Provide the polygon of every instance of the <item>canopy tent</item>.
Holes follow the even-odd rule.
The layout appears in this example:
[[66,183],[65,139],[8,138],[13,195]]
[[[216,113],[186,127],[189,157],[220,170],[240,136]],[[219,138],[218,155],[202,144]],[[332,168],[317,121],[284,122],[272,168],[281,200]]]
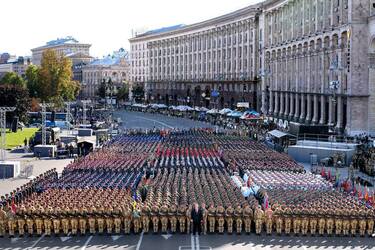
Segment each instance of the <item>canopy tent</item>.
[[228,113],[227,114],[228,117],[239,118],[243,115],[243,113],[238,111],[230,111],[232,112]]
[[212,110],[208,110],[207,113],[208,114],[216,114],[220,112],[216,109],[210,109]]
[[282,138],[288,136],[290,136],[290,134],[283,132],[279,130],[273,130],[267,133],[274,137],[278,138]]
[[219,114],[224,115],[228,114],[228,113],[232,112],[232,110],[228,108],[225,108],[221,110],[220,109]]

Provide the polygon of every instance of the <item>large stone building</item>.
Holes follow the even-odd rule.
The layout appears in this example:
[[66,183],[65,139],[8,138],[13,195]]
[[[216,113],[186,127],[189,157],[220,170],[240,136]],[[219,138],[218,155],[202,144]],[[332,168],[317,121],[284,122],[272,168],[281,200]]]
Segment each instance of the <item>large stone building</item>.
[[9,72],[13,72],[17,74],[22,77],[24,77],[27,69],[31,63],[31,58],[29,57],[23,57],[21,56],[17,58],[15,57],[9,58],[9,59],[5,61],[6,60],[2,61],[5,63],[0,63],[0,78],[4,76],[5,74]]
[[80,95],[81,99],[89,99],[94,101],[98,99],[97,92],[103,80],[108,82],[110,78],[113,85],[112,94],[115,95],[119,89],[129,82],[130,68],[128,61],[128,52],[123,49],[121,49],[113,53],[113,55],[109,55],[101,59],[95,60],[89,64],[81,66],[82,72],[82,76],[81,93]]
[[31,48],[32,54],[32,63],[36,65],[41,65],[42,53],[48,49],[51,49],[55,51],[59,54],[61,54],[72,59],[73,65],[76,65],[82,63],[88,63],[93,59],[90,55],[90,51],[91,44],[86,44],[80,43],[74,38],[69,36],[65,38],[60,38],[47,42],[46,45],[32,49]]
[[235,12],[196,24],[152,31],[131,38],[131,83],[145,85],[146,99],[174,103],[190,101],[194,104],[231,106],[240,101],[250,102],[251,106],[274,118],[308,124],[328,125],[333,129],[350,134],[367,132],[375,135],[375,0],[268,0]]

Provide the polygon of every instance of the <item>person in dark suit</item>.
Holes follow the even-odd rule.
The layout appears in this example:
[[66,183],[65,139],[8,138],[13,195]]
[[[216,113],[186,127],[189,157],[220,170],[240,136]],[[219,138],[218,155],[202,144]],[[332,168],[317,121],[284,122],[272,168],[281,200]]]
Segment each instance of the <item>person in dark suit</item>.
[[193,232],[194,236],[198,231],[199,236],[201,232],[201,226],[203,217],[202,210],[199,208],[198,203],[194,203],[193,208],[191,212],[191,221],[193,229]]

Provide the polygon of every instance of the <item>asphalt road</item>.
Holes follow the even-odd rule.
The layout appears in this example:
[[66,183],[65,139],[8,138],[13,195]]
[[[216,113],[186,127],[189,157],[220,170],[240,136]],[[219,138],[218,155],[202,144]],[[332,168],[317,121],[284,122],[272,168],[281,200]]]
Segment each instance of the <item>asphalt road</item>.
[[58,237],[54,236],[48,237],[43,236],[41,237],[6,238],[0,239],[0,249],[25,249],[29,250],[34,249],[42,250],[53,249],[59,249],[92,250],[101,249],[116,250],[120,249],[131,250],[165,250],[208,250],[212,249],[223,250],[243,250],[247,249],[256,250],[264,249],[268,250],[273,249],[297,249],[301,250],[320,249],[328,250],[339,249],[347,249],[353,250],[360,249],[364,250],[371,249],[375,249],[375,242],[374,238],[362,238],[358,237],[354,238],[344,237],[319,237],[267,236],[265,235],[257,236],[253,234],[247,235],[235,235],[219,234],[195,236],[183,234],[140,234],[138,235],[115,235],[111,236],[107,235],[83,236],[64,236]]
[[160,129],[169,129],[173,128],[186,129],[197,127],[204,128],[213,127],[211,124],[192,120],[183,118],[172,117],[159,114],[154,114],[138,112],[118,111],[114,113],[114,117],[120,117],[123,123],[123,127],[126,129],[133,129],[137,128],[142,129],[151,129],[154,127]]
[[[260,250],[281,249],[290,250],[294,249],[305,250],[311,250],[318,249],[325,250],[344,249],[353,250],[360,249],[364,250],[371,249],[375,249],[375,238],[345,237],[310,237],[278,236],[274,235],[270,236],[265,235],[257,236],[253,234],[247,235],[243,233],[242,235],[215,234],[211,235],[202,235],[198,237],[184,234],[158,234],[118,235],[70,236],[30,237],[0,238],[0,250],[5,249],[10,249],[29,250],[33,249],[44,250],[50,249],[55,250],[59,249],[68,250],[94,250],[98,249],[105,250],[192,250],[208,250],[212,249],[223,250]],[[210,124],[179,118],[133,112],[120,111],[115,113],[115,117],[120,117],[124,123],[124,128],[136,128],[149,129],[154,127],[159,128],[180,128],[185,129],[193,127],[210,127]],[[50,165],[53,166],[53,162],[46,162]]]

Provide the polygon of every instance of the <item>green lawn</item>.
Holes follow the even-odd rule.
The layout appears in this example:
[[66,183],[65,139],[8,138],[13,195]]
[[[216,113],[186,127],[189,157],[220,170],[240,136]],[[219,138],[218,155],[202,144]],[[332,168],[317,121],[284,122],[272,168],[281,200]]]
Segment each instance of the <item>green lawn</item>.
[[7,131],[6,136],[6,147],[7,149],[11,149],[18,146],[23,145],[24,145],[24,140],[26,137],[29,141],[29,138],[33,136],[38,129],[39,128],[24,128],[22,131],[20,130],[19,129],[17,133],[13,133],[9,131]]

